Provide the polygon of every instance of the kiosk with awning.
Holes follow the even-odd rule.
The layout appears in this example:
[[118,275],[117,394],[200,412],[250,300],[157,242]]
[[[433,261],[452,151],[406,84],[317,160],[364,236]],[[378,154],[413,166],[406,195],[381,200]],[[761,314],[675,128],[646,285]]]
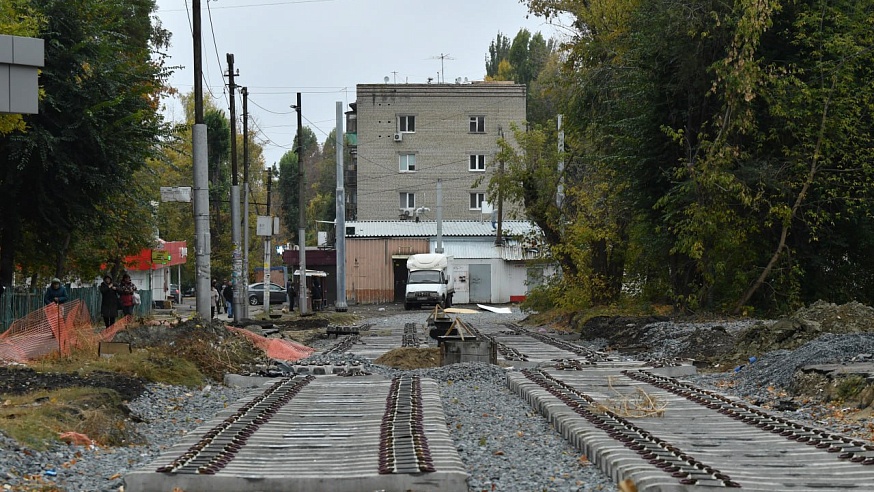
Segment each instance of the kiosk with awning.
[[[305,274],[306,280],[306,285],[308,290],[306,295],[309,310],[312,311],[313,306],[312,305],[311,289],[314,279],[319,279],[319,283],[322,291],[322,305],[318,309],[324,309],[332,298],[328,296],[327,282],[326,280],[328,275],[325,271],[307,269]],[[299,268],[293,272],[294,284],[296,288],[300,285],[299,279],[301,274]]]

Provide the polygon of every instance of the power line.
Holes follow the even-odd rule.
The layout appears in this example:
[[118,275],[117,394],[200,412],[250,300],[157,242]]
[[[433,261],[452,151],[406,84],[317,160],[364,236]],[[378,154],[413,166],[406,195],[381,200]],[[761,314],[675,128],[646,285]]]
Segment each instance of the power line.
[[[265,3],[245,5],[235,5],[216,7],[216,9],[234,9],[256,7],[261,7],[276,6],[296,4],[317,3],[324,3],[336,1],[337,0],[288,0],[288,1]],[[179,12],[179,9],[167,9],[160,12]]]
[[[206,4],[207,4],[208,15],[210,23],[210,29],[212,37],[214,48],[215,53],[217,58],[217,62],[219,69],[219,73],[223,74],[222,62],[218,51],[214,28],[210,5],[210,0],[207,0]],[[222,85],[223,89],[222,92],[225,99],[227,105],[230,105],[230,102],[228,98],[227,93],[224,82],[224,78],[222,77],[223,82]],[[209,94],[212,94],[211,90]]]
[[329,134],[323,130],[313,122],[305,117],[302,118],[305,120],[322,133],[327,137]]
[[259,108],[269,113],[279,115],[287,115],[296,113],[294,112],[296,111],[280,112],[270,110],[259,104],[252,99],[251,100],[251,95],[252,93],[250,92],[249,102],[250,102]]
[[[203,83],[210,95],[213,99],[217,99],[211,88],[208,83],[207,79],[203,73],[201,73],[201,79]],[[184,1],[186,8],[186,13],[188,17],[189,28],[193,38],[193,30],[192,21],[188,4],[187,0]],[[193,87],[193,84],[190,86]]]

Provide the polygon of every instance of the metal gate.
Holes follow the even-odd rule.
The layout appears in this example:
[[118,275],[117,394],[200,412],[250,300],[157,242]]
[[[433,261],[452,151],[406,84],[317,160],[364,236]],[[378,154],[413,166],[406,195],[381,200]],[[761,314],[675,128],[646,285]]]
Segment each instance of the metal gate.
[[491,265],[487,264],[469,264],[469,290],[470,302],[475,303],[491,303]]

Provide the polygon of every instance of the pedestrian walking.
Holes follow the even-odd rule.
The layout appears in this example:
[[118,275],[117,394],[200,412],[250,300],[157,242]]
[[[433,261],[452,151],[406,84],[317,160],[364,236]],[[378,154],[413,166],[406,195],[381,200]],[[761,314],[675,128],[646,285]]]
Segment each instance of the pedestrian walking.
[[311,289],[313,310],[317,311],[321,309],[323,295],[322,288],[318,279],[314,277],[313,284]]
[[63,304],[68,300],[68,295],[65,287],[61,283],[60,279],[57,278],[53,278],[44,295],[44,304],[47,305],[52,303]]
[[289,279],[286,284],[287,295],[288,299],[288,306],[289,312],[294,312],[294,303],[296,295],[295,287],[293,282]]
[[115,323],[118,313],[120,307],[118,286],[113,283],[111,276],[106,275],[99,287],[99,291],[101,294],[101,312],[106,328],[108,328]]
[[214,294],[210,294],[214,300],[214,313],[220,314],[224,311],[223,307],[224,303],[222,296],[221,290],[217,282],[214,278],[211,283],[211,288]]
[[211,318],[215,317],[217,312],[219,313],[221,312],[220,307],[222,303],[221,297],[218,289],[215,280],[213,280],[210,290],[212,304],[211,309]]
[[119,300],[122,312],[125,316],[133,314],[133,311],[136,304],[135,299],[135,295],[138,289],[133,283],[129,274],[124,274],[121,281],[118,286]]
[[234,293],[232,284],[228,281],[226,281],[222,294],[223,298],[224,298],[226,310],[228,318],[233,318],[233,301]]

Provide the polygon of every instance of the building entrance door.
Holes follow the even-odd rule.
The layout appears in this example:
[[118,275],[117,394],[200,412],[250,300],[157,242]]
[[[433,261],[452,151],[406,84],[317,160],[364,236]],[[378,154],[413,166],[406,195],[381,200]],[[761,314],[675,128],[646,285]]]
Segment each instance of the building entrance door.
[[471,264],[469,267],[469,290],[470,302],[475,303],[491,303],[491,279],[490,270],[491,265],[487,264]]
[[404,302],[405,291],[407,282],[407,276],[406,259],[393,258],[394,292],[394,302]]

